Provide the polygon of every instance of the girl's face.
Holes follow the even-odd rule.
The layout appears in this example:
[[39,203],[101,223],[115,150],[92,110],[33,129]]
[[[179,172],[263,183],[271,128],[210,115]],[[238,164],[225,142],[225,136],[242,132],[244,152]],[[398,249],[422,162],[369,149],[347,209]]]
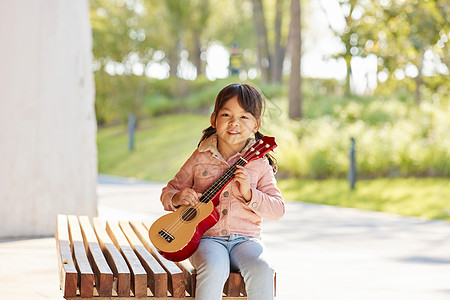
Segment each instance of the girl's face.
[[218,143],[219,151],[225,147],[228,146],[236,151],[240,151],[245,145],[247,140],[254,132],[258,131],[260,124],[260,120],[258,120],[250,113],[244,110],[239,103],[236,95],[227,101],[223,107],[219,110],[217,115],[211,115],[211,125],[216,129],[218,136]]

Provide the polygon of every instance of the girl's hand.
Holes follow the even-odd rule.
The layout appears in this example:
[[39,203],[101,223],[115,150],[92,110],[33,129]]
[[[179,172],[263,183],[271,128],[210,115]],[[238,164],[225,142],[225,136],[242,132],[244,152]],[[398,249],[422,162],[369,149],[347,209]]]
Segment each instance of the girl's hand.
[[251,200],[252,194],[252,192],[250,188],[250,181],[248,173],[244,167],[239,165],[237,165],[237,169],[234,174],[239,186],[239,190],[244,198],[247,202]]
[[194,206],[199,203],[198,199],[201,194],[196,192],[192,189],[188,188],[186,188],[180,191],[181,192],[176,193],[172,199],[172,203],[176,208],[180,206],[181,205],[187,205]]

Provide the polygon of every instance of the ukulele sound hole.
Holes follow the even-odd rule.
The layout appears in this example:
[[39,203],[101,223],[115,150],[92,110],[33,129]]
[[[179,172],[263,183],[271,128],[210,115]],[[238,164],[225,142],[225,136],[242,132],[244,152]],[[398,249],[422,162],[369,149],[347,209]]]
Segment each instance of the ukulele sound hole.
[[181,216],[183,221],[187,222],[192,220],[196,217],[197,213],[197,210],[195,208],[191,207],[190,207],[184,211]]

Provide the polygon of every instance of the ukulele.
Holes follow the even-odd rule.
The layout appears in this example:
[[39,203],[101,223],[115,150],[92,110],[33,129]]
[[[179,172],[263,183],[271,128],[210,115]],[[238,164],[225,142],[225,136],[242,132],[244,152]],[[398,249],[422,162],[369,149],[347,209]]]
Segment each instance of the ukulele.
[[264,137],[259,140],[209,187],[205,191],[199,198],[199,203],[194,206],[187,205],[183,205],[175,211],[162,216],[154,222],[149,230],[149,237],[152,243],[165,258],[174,261],[180,261],[188,258],[195,252],[205,231],[215,225],[219,219],[219,214],[215,207],[219,202],[219,197],[220,193],[223,189],[233,178],[238,165],[244,166],[251,161],[262,157],[277,146],[273,137]]

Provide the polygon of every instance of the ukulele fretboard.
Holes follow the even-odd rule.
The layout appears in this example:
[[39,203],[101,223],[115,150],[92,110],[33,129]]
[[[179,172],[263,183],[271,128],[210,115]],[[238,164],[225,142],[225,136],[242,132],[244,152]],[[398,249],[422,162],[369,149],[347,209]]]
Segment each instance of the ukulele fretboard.
[[199,199],[200,202],[207,203],[234,177],[234,172],[236,171],[237,167],[237,165],[243,166],[248,162],[243,158],[241,157],[211,185],[202,195]]

